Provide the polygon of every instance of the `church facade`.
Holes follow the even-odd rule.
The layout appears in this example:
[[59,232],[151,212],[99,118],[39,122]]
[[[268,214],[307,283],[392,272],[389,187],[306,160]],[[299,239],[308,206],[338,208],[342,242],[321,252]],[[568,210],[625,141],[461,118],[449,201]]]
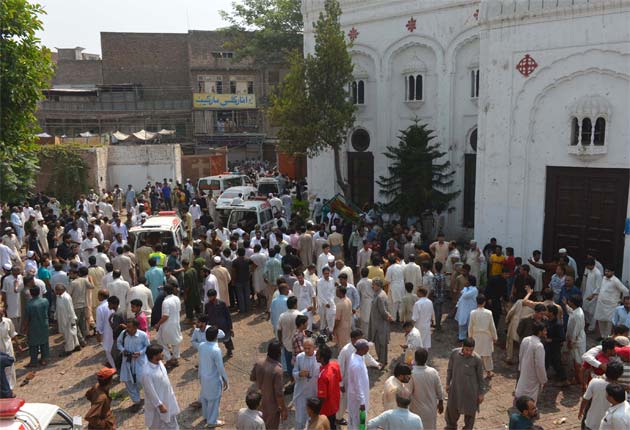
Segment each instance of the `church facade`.
[[[387,174],[386,146],[396,144],[399,132],[417,119],[429,125],[455,172],[453,190],[461,191],[450,213],[442,215],[447,236],[455,238],[475,237],[482,244],[494,236],[503,244],[514,247],[516,255],[529,256],[537,248],[547,257],[566,247],[581,265],[588,250],[625,280],[630,278],[629,190],[630,178],[630,0],[340,0],[343,12],[340,23],[352,44],[350,50],[355,68],[349,94],[357,106],[355,127],[349,132],[341,164],[344,175],[350,186],[350,198],[359,205],[386,200],[374,179]],[[332,152],[308,160],[309,191],[327,199],[336,193]],[[324,0],[302,0],[305,23],[305,53],[314,52],[313,24],[323,8]]]

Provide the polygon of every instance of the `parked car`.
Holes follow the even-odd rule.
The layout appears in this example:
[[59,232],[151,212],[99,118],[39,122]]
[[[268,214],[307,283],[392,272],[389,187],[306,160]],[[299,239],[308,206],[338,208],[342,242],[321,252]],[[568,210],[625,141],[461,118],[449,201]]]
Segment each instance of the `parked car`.
[[56,405],[43,403],[26,403],[24,399],[16,398],[10,399],[0,399],[0,429],[5,430],[83,430],[82,417],[78,416],[74,417],[64,410]]

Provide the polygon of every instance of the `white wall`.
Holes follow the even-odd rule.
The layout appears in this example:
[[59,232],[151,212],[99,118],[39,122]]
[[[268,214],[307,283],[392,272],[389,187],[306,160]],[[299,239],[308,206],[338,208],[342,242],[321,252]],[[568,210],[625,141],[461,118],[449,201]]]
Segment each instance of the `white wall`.
[[[626,0],[602,0],[596,4],[578,0],[577,6],[569,7],[570,2],[561,1],[559,8],[549,3],[533,2],[538,9],[527,9],[522,2],[487,1],[482,9],[481,51],[482,95],[479,101],[479,152],[477,168],[477,195],[475,235],[482,241],[492,236],[514,247],[517,255],[530,255],[532,250],[541,247],[543,236],[546,172],[546,166],[630,168],[630,129],[628,118],[630,95],[630,2]],[[612,113],[606,129],[608,146],[607,154],[595,157],[581,157],[569,153],[571,105],[582,97],[601,96],[611,105]],[[514,69],[525,53],[531,55],[539,66],[528,78]],[[628,280],[630,267],[628,237],[624,262],[624,278]]]
[[110,188],[118,183],[124,190],[129,183],[137,190],[143,188],[149,180],[151,182],[160,181],[164,178],[177,180],[181,181],[181,149],[179,144],[162,144],[158,145],[119,145],[109,146],[107,175]]

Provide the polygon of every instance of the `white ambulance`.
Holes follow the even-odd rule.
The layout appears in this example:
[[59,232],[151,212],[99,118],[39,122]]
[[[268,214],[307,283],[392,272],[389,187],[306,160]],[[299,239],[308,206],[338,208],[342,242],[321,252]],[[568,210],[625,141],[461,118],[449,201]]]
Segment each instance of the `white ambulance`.
[[224,173],[226,174],[205,177],[198,179],[197,188],[200,193],[205,196],[211,195],[218,198],[228,188],[240,186],[252,186],[252,180],[246,175],[230,173]]
[[266,198],[256,198],[245,201],[241,204],[231,206],[231,211],[228,219],[227,226],[231,231],[239,227],[246,232],[250,232],[254,230],[256,225],[259,225],[263,233],[269,232],[278,225],[278,220],[282,220],[284,226],[286,226],[286,221],[275,217],[279,215],[273,212],[273,208]]
[[129,245],[134,251],[141,246],[141,242],[144,241],[146,245],[151,246],[158,244],[162,244],[162,249],[165,254],[169,253],[173,246],[183,249],[183,239],[186,235],[183,229],[183,225],[182,221],[175,211],[161,211],[156,215],[148,217],[142,225],[133,227],[129,230]]

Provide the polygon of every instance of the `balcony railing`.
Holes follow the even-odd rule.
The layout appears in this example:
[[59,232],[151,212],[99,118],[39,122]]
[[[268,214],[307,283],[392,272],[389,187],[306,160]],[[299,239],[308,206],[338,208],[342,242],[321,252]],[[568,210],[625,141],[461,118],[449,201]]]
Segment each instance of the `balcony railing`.
[[170,110],[189,110],[193,107],[191,100],[160,100],[138,101],[117,101],[73,102],[66,102],[45,100],[40,103],[40,110],[47,111],[141,111]]

